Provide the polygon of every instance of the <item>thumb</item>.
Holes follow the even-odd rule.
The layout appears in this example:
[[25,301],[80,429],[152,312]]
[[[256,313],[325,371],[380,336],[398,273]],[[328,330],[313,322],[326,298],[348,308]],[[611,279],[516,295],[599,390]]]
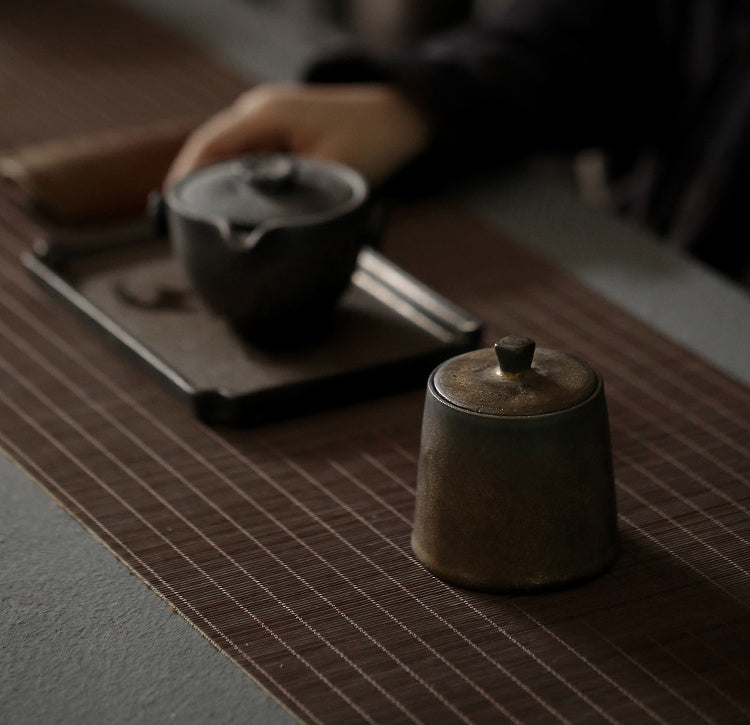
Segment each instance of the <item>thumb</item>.
[[193,171],[206,165],[230,158],[249,150],[284,150],[287,145],[284,134],[280,129],[277,122],[263,114],[249,112],[236,104],[217,114],[191,134],[170,167],[164,185],[171,185]]

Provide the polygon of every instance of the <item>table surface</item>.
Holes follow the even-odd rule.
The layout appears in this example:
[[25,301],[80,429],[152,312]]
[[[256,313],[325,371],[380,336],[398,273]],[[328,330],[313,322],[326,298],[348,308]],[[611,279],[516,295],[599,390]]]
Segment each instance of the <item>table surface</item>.
[[[286,722],[294,719],[147,588],[8,459],[0,459],[0,595],[3,607],[0,659],[0,722],[136,721],[225,722]],[[579,202],[572,187],[568,164],[540,159],[511,175],[476,183],[455,193],[455,199],[526,246],[543,253],[590,287],[739,380],[750,383],[750,297],[711,272],[659,245],[646,233]],[[175,4],[160,0],[130,0],[135,4],[184,32],[248,76],[280,80],[292,78],[303,62],[340,34],[309,17],[309,6],[288,1],[277,4],[191,1]]]

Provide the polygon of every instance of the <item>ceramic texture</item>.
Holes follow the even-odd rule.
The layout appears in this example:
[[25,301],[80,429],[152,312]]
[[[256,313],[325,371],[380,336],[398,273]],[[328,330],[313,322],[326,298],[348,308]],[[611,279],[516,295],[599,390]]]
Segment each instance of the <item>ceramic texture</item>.
[[557,412],[531,416],[492,416],[469,411],[447,401],[434,387],[434,371],[429,380],[424,411],[412,545],[415,555],[429,570],[448,582],[475,589],[495,591],[537,590],[565,585],[592,577],[610,566],[617,554],[616,506],[608,420],[603,384],[598,375],[595,391],[582,403]]

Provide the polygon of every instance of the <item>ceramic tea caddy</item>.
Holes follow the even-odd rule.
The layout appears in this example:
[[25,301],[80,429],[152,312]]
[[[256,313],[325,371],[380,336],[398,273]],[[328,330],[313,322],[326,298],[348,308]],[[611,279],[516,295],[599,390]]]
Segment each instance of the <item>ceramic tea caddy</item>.
[[434,370],[429,378],[424,409],[412,545],[416,557],[437,576],[453,584],[488,591],[529,591],[559,587],[590,578],[608,568],[617,554],[616,505],[607,410],[601,376],[585,362],[563,352],[539,348],[528,338],[504,337],[491,348],[477,350],[449,359]]

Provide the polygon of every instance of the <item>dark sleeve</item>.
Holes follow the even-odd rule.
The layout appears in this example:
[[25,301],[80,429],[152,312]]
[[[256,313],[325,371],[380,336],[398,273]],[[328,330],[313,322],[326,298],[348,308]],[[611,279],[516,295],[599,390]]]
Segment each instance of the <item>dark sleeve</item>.
[[659,66],[654,0],[519,0],[492,21],[470,25],[427,42],[411,51],[389,54],[350,53],[322,60],[311,68],[307,78],[314,82],[386,81],[397,85],[425,109],[436,125],[434,152],[455,157],[477,156],[483,159],[513,156],[532,150],[570,150],[583,147],[642,142],[653,124],[655,105],[660,103],[655,68]]

